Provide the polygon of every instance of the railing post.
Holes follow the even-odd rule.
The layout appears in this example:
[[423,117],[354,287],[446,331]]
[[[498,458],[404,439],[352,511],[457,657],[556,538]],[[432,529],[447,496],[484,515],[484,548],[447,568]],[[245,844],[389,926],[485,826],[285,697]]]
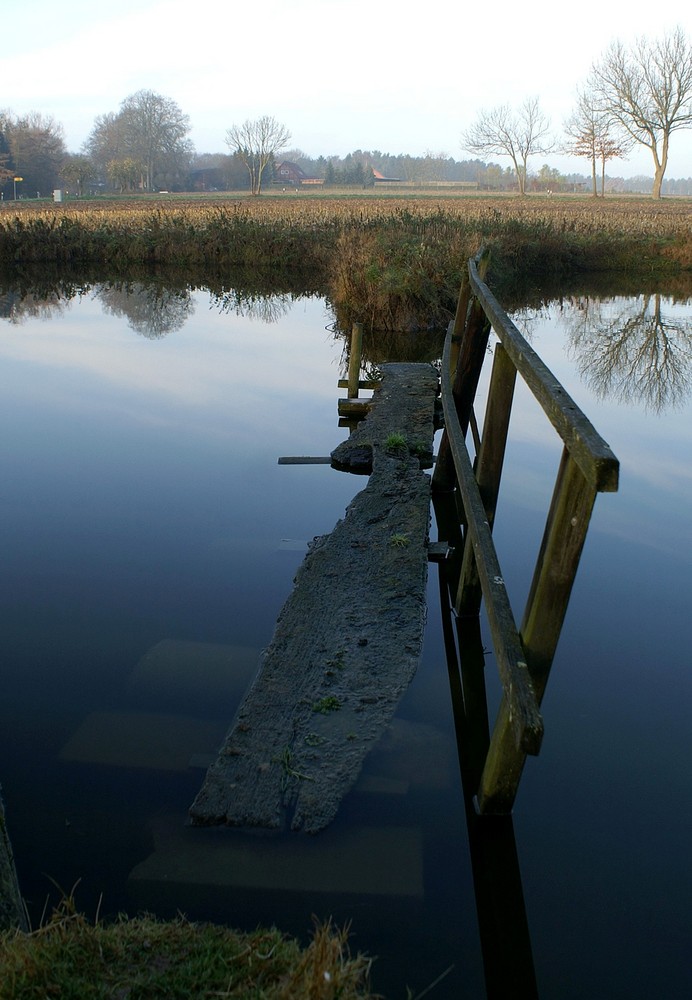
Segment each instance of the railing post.
[[[523,648],[536,697],[540,705],[545,690],[587,531],[596,494],[592,485],[588,483],[575,461],[565,447],[556,482],[551,505],[520,632]],[[494,729],[478,793],[478,805],[481,813],[506,813],[511,811],[523,769],[526,754],[516,747],[508,706],[503,698]]]
[[[490,529],[493,527],[510,419],[517,370],[499,341],[495,346],[493,365],[481,445],[476,464],[476,477]],[[462,616],[478,614],[482,597],[481,587],[472,546],[467,546],[464,552],[463,562],[459,578],[455,605]]]
[[[481,305],[471,294],[470,282],[466,274],[466,288],[462,282],[452,334],[452,348],[450,352],[450,375],[457,414],[464,436],[468,429],[472,406],[485,356],[490,330],[490,324]],[[443,434],[438,451],[438,457],[432,483],[434,489],[449,490],[454,487],[455,478],[447,434]],[[489,250],[481,255],[478,264],[479,274],[485,276],[490,260]],[[461,343],[455,342],[454,338],[461,334]],[[458,324],[463,323],[463,331],[459,331]]]
[[358,399],[362,349],[363,324],[357,322],[352,325],[349,360],[348,383],[348,399]]
[[468,272],[468,266],[463,272],[453,325],[452,336],[452,346],[450,356],[450,377],[454,380],[456,372],[460,350],[466,324],[470,299],[470,282]]
[[[465,436],[469,425],[470,416],[486,352],[491,325],[483,307],[474,295],[469,308],[467,320],[456,366],[453,388],[457,414]],[[484,251],[478,261],[477,268],[481,282],[485,278],[490,260],[489,251]]]
[[536,695],[540,701],[544,692],[576,575],[596,496],[596,490],[586,479],[576,462],[565,447],[563,453],[544,534],[520,630]]

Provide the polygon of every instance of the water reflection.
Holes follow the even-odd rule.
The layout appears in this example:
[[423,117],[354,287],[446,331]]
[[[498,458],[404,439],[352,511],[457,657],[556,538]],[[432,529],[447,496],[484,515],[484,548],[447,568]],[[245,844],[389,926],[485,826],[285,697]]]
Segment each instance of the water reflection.
[[13,325],[21,325],[29,319],[36,319],[45,320],[59,316],[68,308],[69,300],[63,297],[57,292],[47,295],[40,292],[23,294],[15,287],[0,290],[0,318],[4,319]]
[[[516,996],[531,1000],[538,997],[538,992],[527,916],[512,816],[479,816],[474,802],[490,741],[485,678],[485,650],[482,639],[479,619],[455,617],[452,608],[457,576],[443,563],[439,563],[440,608],[461,775],[487,998],[493,1000]],[[449,495],[435,498],[438,524],[448,522],[453,527],[457,511],[448,509],[455,504]]]
[[[3,686],[0,767],[23,884],[40,916],[49,874],[68,887],[81,876],[79,904],[93,913],[103,890],[105,907],[128,909],[128,875],[155,850],[155,837],[188,836],[182,817],[199,784],[199,774],[91,764],[60,755],[88,720],[108,722],[108,713],[181,713],[228,724],[229,700],[197,686],[200,644],[265,646],[302,555],[281,548],[281,538],[304,540],[331,528],[348,503],[347,480],[324,467],[276,467],[280,454],[327,454],[334,444],[341,343],[323,332],[329,303],[314,300],[283,314],[294,292],[280,289],[265,317],[283,315],[278,326],[254,329],[236,319],[261,315],[257,290],[230,291],[230,276],[190,289],[195,321],[152,343],[132,333],[126,308],[101,321],[99,290],[116,284],[99,278],[45,281],[41,290],[0,278],[3,426]],[[643,419],[632,394],[627,411],[607,406],[608,424],[566,371],[561,333],[542,327],[545,309],[536,326],[536,348],[607,436],[628,470],[627,487],[612,514],[603,506],[562,641],[550,708],[551,728],[539,768],[527,774],[515,820],[484,828],[451,776],[438,790],[421,781],[411,796],[399,794],[412,772],[408,759],[389,770],[375,761],[367,778],[393,777],[386,800],[369,788],[348,803],[345,823],[410,826],[422,830],[424,899],[344,897],[336,911],[332,895],[266,893],[218,888],[212,912],[206,887],[191,887],[186,898],[200,901],[192,917],[240,920],[241,909],[300,934],[316,910],[353,924],[356,946],[377,955],[376,975],[389,963],[386,996],[404,996],[407,982],[422,991],[452,960],[456,971],[429,995],[483,997],[481,951],[489,996],[532,996],[534,959],[543,998],[689,994],[687,951],[689,785],[684,768],[690,704],[686,605],[689,588],[689,421]],[[539,467],[545,458],[533,439],[510,456],[507,508],[497,527],[509,553],[510,584],[518,587],[533,521],[520,507],[527,480],[527,452]],[[449,694],[437,654],[439,619],[431,612],[430,650],[408,698],[408,717],[439,728],[446,755]],[[577,302],[589,300],[590,336],[567,337],[575,369],[587,364],[626,301],[575,293],[548,308],[582,331],[587,325]],[[194,646],[197,666],[175,692],[168,673],[162,699],[131,678],[141,658],[164,642],[177,652]],[[676,399],[690,399],[689,328],[657,335],[661,348],[681,355]],[[483,659],[472,660],[473,640],[464,634],[465,659],[457,671],[467,707],[480,692]],[[478,733],[458,732],[465,789],[487,734],[481,717]],[[373,347],[373,361],[400,357],[423,342],[404,337]],[[690,324],[674,301],[662,297],[662,317]],[[675,803],[675,823],[660,814],[661,795]],[[464,805],[469,823],[470,865],[463,848]],[[532,414],[520,412],[516,435],[526,435]],[[433,360],[441,350],[431,335],[422,353]],[[163,883],[175,915],[181,895]],[[481,943],[479,952],[473,914],[474,887]],[[210,708],[195,705],[188,692],[210,699]],[[616,399],[618,375],[603,391]],[[115,727],[115,746],[132,750]],[[514,830],[519,840],[523,885],[520,879]],[[59,318],[53,327],[28,321]],[[599,311],[607,331],[596,332]],[[103,389],[119,382],[120,395]]]
[[679,408],[686,401],[692,377],[692,316],[675,305],[673,301],[657,293],[633,298],[597,299],[582,295],[569,300],[569,309],[563,310],[563,322],[569,338],[568,351],[576,362],[580,375],[600,398],[612,397],[625,403],[642,402],[647,409],[658,412],[668,408]]
[[94,289],[95,296],[101,301],[105,313],[115,316],[121,316],[126,319],[129,327],[137,333],[150,339],[159,339],[174,331],[179,330],[194,313],[194,305],[189,289],[171,289],[160,284],[135,282],[118,282],[99,286]]
[[0,316],[16,326],[30,319],[51,319],[63,314],[71,301],[86,296],[99,300],[107,314],[125,319],[132,330],[150,339],[159,339],[181,328],[194,313],[193,292],[203,290],[208,294],[212,307],[224,313],[265,323],[275,323],[288,314],[295,301],[314,294],[302,279],[295,287],[283,287],[277,277],[256,272],[238,275],[233,273],[216,276],[207,272],[198,278],[189,272],[179,275],[168,270],[163,273],[138,273],[117,280],[96,275],[70,277],[62,273],[53,274],[48,269],[44,272],[0,272]]
[[233,288],[215,297],[215,302],[221,311],[272,324],[277,322],[290,311],[291,307],[295,300],[295,296],[289,293],[268,295],[256,294],[252,292],[246,292]]

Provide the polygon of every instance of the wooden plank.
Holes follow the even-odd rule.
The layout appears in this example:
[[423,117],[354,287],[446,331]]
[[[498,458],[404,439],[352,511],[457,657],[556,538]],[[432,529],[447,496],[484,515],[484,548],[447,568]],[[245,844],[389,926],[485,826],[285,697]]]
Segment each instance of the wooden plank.
[[[359,389],[374,390],[379,384],[379,380],[359,380],[358,385]],[[348,388],[349,384],[348,379],[339,379],[337,383],[338,388]]]
[[339,416],[344,417],[348,416],[360,419],[364,418],[372,403],[371,399],[340,398],[338,401],[338,412]]
[[[423,471],[417,449],[385,447],[387,434],[408,428],[423,453],[432,451],[437,374],[431,365],[386,365],[374,408],[384,408],[361,433],[352,435],[354,453],[369,447],[373,474],[331,533],[314,541],[296,576],[294,589],[281,611],[271,643],[263,654],[260,670],[190,810],[193,823],[276,828],[285,825],[311,833],[327,827],[360,772],[366,754],[378,743],[417,667],[424,635],[431,478]],[[345,461],[348,442],[335,449]],[[402,412],[402,400],[407,400],[412,413]],[[388,381],[397,385],[397,391],[388,392]]]
[[438,542],[432,542],[428,544],[428,559],[432,562],[443,562],[447,560],[453,551],[453,549],[447,541],[442,541]]
[[[336,468],[366,473],[372,468],[373,456],[376,449],[384,450],[391,449],[392,454],[411,454],[417,456],[423,469],[432,466],[435,400],[437,395],[439,377],[435,368],[429,364],[402,363],[382,365],[383,378],[368,403],[367,416],[351,434],[332,451],[332,461]],[[391,445],[387,442],[394,434],[401,445]]]
[[512,322],[490,290],[480,278],[474,262],[469,260],[469,270],[471,285],[494,329],[519,372],[579,465],[584,475],[597,491],[615,492],[618,487],[619,463],[609,446]]
[[278,465],[331,465],[331,456],[284,456],[278,458]]

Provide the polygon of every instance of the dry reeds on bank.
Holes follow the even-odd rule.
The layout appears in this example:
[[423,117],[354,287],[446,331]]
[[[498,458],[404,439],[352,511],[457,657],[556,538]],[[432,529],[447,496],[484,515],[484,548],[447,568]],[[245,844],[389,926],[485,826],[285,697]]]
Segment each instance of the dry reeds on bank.
[[0,264],[67,263],[122,271],[132,266],[153,265],[216,269],[232,267],[310,275],[334,304],[342,326],[356,318],[380,329],[402,330],[444,325],[452,312],[464,261],[483,245],[491,249],[493,273],[501,277],[519,274],[563,275],[578,272],[615,272],[666,273],[692,269],[692,203],[686,200],[554,198],[539,197],[361,197],[333,198],[300,194],[294,197],[138,199],[55,204],[7,203],[0,211]]

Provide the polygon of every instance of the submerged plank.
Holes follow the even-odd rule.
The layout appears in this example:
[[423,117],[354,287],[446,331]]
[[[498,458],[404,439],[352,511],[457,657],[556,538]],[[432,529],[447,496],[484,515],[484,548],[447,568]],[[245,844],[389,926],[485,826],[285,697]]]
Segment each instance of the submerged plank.
[[206,891],[223,889],[280,892],[300,894],[357,895],[421,898],[424,887],[422,831],[417,828],[396,825],[356,827],[345,830],[334,827],[316,841],[307,842],[305,838],[280,838],[249,836],[242,833],[221,838],[206,830],[206,836],[180,824],[178,816],[158,817],[154,824],[154,852],[135,867],[129,877],[129,889],[135,893],[139,905],[150,907],[160,892],[160,886],[175,887],[179,899],[190,885],[205,887]]
[[[193,823],[277,828],[284,825],[314,833],[331,823],[343,797],[357,779],[368,751],[378,742],[416,670],[422,646],[426,610],[425,591],[427,577],[430,479],[421,469],[418,454],[432,454],[433,419],[437,380],[431,366],[387,365],[382,388],[403,369],[412,387],[416,380],[411,370],[416,367],[427,391],[427,420],[417,390],[412,393],[417,414],[414,425],[406,414],[403,394],[381,395],[384,405],[373,403],[376,424],[367,431],[373,469],[365,489],[356,496],[331,534],[315,539],[296,577],[294,589],[281,611],[271,643],[262,656],[259,674],[245,699],[222,748],[190,810]],[[390,433],[415,426],[415,455],[406,446],[388,450],[382,445]],[[362,439],[352,445],[362,450]]]

